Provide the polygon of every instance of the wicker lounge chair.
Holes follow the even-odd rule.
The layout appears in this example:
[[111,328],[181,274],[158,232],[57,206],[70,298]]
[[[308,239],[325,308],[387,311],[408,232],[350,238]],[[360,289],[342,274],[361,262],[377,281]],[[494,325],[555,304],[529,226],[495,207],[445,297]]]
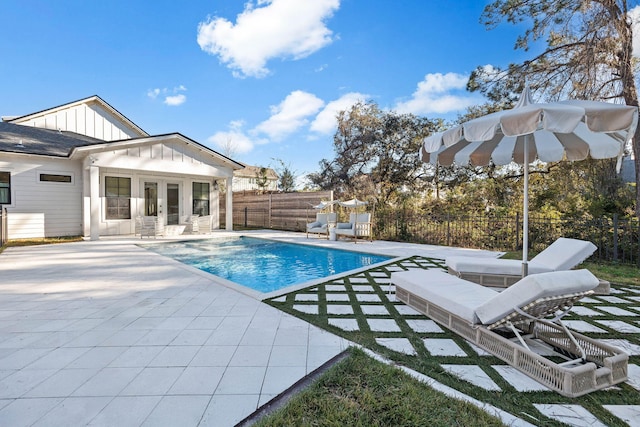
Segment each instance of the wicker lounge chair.
[[335,226],[337,219],[337,213],[329,212],[331,213],[316,213],[316,221],[306,224],[306,236],[308,239],[310,233],[315,234],[329,238],[329,229]]
[[[598,284],[598,279],[586,270],[563,271],[530,275],[501,292],[456,277],[439,270],[416,270],[392,273],[391,280],[396,287],[396,298],[412,307],[549,388],[565,396],[575,397],[625,381],[627,377],[628,355],[621,350],[569,330],[559,319],[572,307],[574,302],[591,293]],[[559,363],[535,353],[528,345],[533,339],[555,351],[554,359],[562,358],[567,360]]]
[[[462,256],[453,256],[446,259],[446,263],[449,273],[459,277],[485,286],[506,287],[510,286],[522,278],[522,261],[482,257]],[[528,273],[533,274],[556,271],[569,270],[577,266],[590,256],[597,248],[593,243],[577,239],[559,238],[547,248],[541,252],[528,263]],[[602,280],[594,291],[597,294],[608,294],[610,290],[610,283]]]
[[335,231],[337,237],[345,237],[352,238],[356,244],[358,239],[359,238],[369,238],[370,242],[372,239],[372,234],[371,213],[350,213],[349,223],[337,223]]

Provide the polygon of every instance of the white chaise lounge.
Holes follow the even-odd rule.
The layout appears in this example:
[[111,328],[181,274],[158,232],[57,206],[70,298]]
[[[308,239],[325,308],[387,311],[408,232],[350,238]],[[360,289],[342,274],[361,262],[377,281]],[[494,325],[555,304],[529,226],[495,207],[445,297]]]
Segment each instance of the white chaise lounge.
[[[445,262],[449,272],[459,277],[485,286],[504,287],[510,286],[522,278],[522,260],[499,259],[484,257],[462,256],[452,256],[446,258]],[[560,238],[528,262],[528,274],[536,274],[546,272],[569,270],[577,266],[594,253],[597,248],[592,242],[568,238]],[[610,289],[610,283],[601,280],[595,294],[608,294]]]
[[315,234],[329,238],[329,229],[335,226],[337,221],[337,213],[329,212],[331,213],[316,213],[316,221],[306,224],[306,237],[308,238],[310,233]]
[[[598,279],[587,270],[562,271],[529,275],[510,287],[500,292],[454,276],[439,270],[414,270],[392,273],[391,282],[396,286],[396,298],[478,346],[494,355],[532,378],[564,396],[575,397],[625,381],[627,377],[628,355],[621,350],[569,330],[560,319],[572,306],[575,301],[591,293],[598,284]],[[535,338],[557,352],[556,356],[566,358],[565,362],[557,363],[532,351],[526,343]],[[553,320],[543,320],[551,315]]]

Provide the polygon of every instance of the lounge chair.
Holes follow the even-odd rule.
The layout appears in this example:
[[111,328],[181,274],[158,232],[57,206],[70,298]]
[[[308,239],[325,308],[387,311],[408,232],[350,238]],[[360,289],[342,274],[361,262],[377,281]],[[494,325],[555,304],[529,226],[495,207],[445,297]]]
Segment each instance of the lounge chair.
[[162,221],[159,217],[153,216],[141,216],[140,219],[141,222],[140,231],[141,238],[145,236],[150,237],[156,237],[164,235],[164,225]]
[[336,226],[337,217],[337,213],[330,212],[332,213],[316,213],[316,221],[306,224],[306,236],[308,239],[310,233],[315,234],[329,238],[329,232],[330,228]]
[[359,213],[361,214],[351,213],[350,218],[348,223],[337,223],[336,226],[335,231],[337,238],[344,237],[352,238],[356,244],[358,238],[368,237],[371,242],[372,238],[372,234],[371,213]]
[[198,219],[199,215],[185,215],[180,218],[180,224],[185,226],[183,233],[190,233],[195,234],[199,232]]
[[[569,330],[559,319],[571,309],[574,302],[591,293],[598,284],[598,279],[587,270],[562,271],[529,275],[501,292],[458,278],[440,270],[414,270],[392,273],[391,282],[396,286],[396,298],[478,346],[549,388],[565,396],[575,397],[625,381],[627,377],[628,355],[621,350]],[[533,352],[528,345],[534,338],[556,352],[555,356],[567,361],[558,363]],[[552,315],[552,320],[543,320]]]
[[[459,277],[485,286],[504,287],[510,286],[522,278],[522,261],[483,257],[461,256],[446,257],[446,263],[449,273]],[[559,238],[548,247],[528,262],[528,274],[533,274],[556,271],[569,270],[577,266],[590,256],[597,248],[593,243],[577,239]],[[609,294],[610,284],[605,281],[601,281],[594,293],[601,294]]]
[[197,219],[197,223],[198,233],[206,233],[208,234],[212,232],[213,228],[213,219],[212,215],[205,215],[203,216],[199,216]]

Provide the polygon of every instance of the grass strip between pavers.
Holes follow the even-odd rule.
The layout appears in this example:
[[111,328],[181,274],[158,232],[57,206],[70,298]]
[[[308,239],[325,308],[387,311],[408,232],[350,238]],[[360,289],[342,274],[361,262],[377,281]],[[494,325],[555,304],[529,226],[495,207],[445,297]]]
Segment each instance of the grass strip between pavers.
[[[605,409],[602,405],[640,405],[640,392],[626,383],[574,399],[565,397],[549,390],[520,392],[504,379],[492,366],[507,365],[499,359],[475,348],[464,339],[444,328],[423,332],[415,332],[408,323],[429,318],[420,314],[407,314],[404,304],[395,301],[393,294],[388,295],[391,272],[417,268],[444,268],[444,260],[414,256],[342,278],[316,285],[264,301],[270,305],[353,342],[357,343],[397,363],[424,374],[471,397],[495,406],[536,425],[553,426],[563,424],[542,414],[533,404],[552,404],[581,405],[608,426],[626,426],[624,422]],[[618,286],[612,283],[612,293],[608,296],[592,296],[575,304],[590,310],[591,317],[571,312],[563,320],[576,320],[586,322],[604,332],[580,332],[587,336],[598,339],[620,339],[640,348],[640,289],[629,286]],[[487,390],[448,372],[441,365],[477,365],[501,390]],[[454,355],[433,355],[427,349],[424,342],[428,339],[453,341],[461,351]],[[415,351],[414,355],[392,350],[376,341],[384,338],[406,338]],[[384,331],[373,330],[370,325],[371,320],[393,321],[397,326]],[[640,356],[634,355],[629,357],[629,364],[640,364]],[[356,328],[356,330],[346,330],[329,322]],[[606,321],[621,321],[625,323],[610,324]]]

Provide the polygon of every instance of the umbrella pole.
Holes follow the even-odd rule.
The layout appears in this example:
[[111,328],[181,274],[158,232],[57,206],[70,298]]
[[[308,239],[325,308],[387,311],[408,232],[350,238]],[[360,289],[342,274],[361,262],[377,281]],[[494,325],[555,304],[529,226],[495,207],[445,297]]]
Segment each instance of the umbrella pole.
[[528,147],[529,143],[530,135],[526,135],[524,138],[524,187],[523,210],[523,248],[522,271],[522,277],[526,277],[528,274],[528,232],[529,226],[528,222],[529,216],[529,151]]

